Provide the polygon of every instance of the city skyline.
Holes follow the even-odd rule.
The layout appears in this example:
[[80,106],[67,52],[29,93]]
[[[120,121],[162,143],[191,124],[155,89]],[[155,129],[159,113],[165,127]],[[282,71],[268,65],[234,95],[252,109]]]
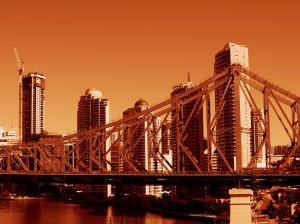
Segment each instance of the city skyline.
[[[80,0],[75,3],[64,2],[40,3],[30,0],[27,4],[14,1],[1,3],[2,8],[8,10],[0,15],[5,34],[3,38],[5,45],[1,45],[0,68],[1,77],[5,77],[5,82],[1,82],[0,89],[8,95],[1,98],[0,126],[7,130],[12,126],[15,131],[18,126],[18,82],[17,67],[13,52],[12,42],[16,44],[21,57],[25,62],[25,73],[36,70],[47,75],[47,88],[45,92],[46,101],[45,106],[45,130],[52,132],[65,133],[76,131],[76,106],[78,97],[87,88],[94,87],[104,92],[111,101],[112,120],[120,118],[123,110],[141,97],[146,99],[152,105],[168,96],[173,86],[184,81],[188,70],[191,74],[192,81],[197,82],[213,75],[213,65],[214,54],[226,43],[230,41],[246,45],[250,50],[250,61],[252,69],[286,88],[291,88],[292,92],[297,92],[297,83],[292,75],[298,71],[297,59],[295,52],[300,50],[296,41],[300,34],[295,31],[299,20],[295,10],[299,3],[292,1],[284,4],[278,1],[271,5],[256,2],[243,6],[253,10],[257,8],[257,21],[252,23],[249,18],[245,18],[246,30],[236,30],[226,31],[225,27],[217,31],[213,31],[214,24],[219,23],[222,14],[213,19],[204,9],[215,9],[215,13],[231,8],[238,9],[239,5],[233,0],[229,6],[219,1],[212,3],[199,3],[192,1],[171,3],[170,1],[162,1],[157,9],[157,3],[131,1],[110,3],[98,3],[90,1],[84,5],[85,9],[94,11],[108,9],[102,16],[107,19],[112,19],[112,15],[116,16],[115,20],[107,23],[99,21],[101,16],[89,16],[83,13],[81,18],[75,15],[83,4]],[[46,6],[50,7],[45,15],[49,15],[58,6],[57,18],[53,20],[45,16],[39,24],[34,22],[41,12],[37,10]],[[29,38],[25,35],[13,35],[16,30],[31,33],[35,28],[41,28],[45,33]],[[10,13],[18,14],[20,8],[30,14],[31,10],[36,10],[36,16],[19,17],[9,18]],[[266,38],[250,38],[248,33],[255,30],[262,32]],[[103,31],[93,34],[92,29],[98,21]],[[50,32],[69,27],[68,31],[55,32],[60,35],[54,39]],[[266,18],[262,13],[267,6],[274,10]],[[78,31],[79,37],[76,36],[78,29],[88,24],[85,28],[87,38]],[[281,36],[286,32],[291,33],[290,40],[281,44],[286,37]],[[283,26],[282,30],[274,29],[273,22]],[[117,32],[125,32],[125,36],[121,38],[116,38]],[[132,22],[137,18],[141,18],[141,22],[136,22],[126,26],[126,22]],[[281,20],[274,16],[279,10],[283,16]],[[221,23],[224,24],[235,17],[231,15]],[[221,34],[212,41],[207,38],[216,34]],[[157,11],[157,18],[153,20],[150,14]],[[21,18],[24,20],[21,29],[17,30]],[[275,54],[271,51],[275,46],[279,54]],[[77,21],[82,21],[77,28],[73,23]],[[291,78],[281,79],[282,73]],[[101,37],[104,31],[112,31]],[[129,11],[123,11],[124,4]],[[237,27],[244,23],[237,21]],[[135,12],[131,16],[129,8]],[[92,38],[91,43],[87,42],[88,38]],[[292,43],[293,53],[289,50]],[[71,56],[78,52],[77,57]],[[114,27],[118,31],[113,33]],[[45,38],[48,33],[50,38]],[[66,80],[71,80],[69,85]],[[203,34],[200,28],[204,28]],[[279,35],[273,35],[277,31]],[[288,60],[285,55],[289,55]]]
[[1,29],[0,54],[0,177],[0,195],[2,211],[1,216],[4,223],[34,222],[41,223],[136,223],[195,223],[199,221],[206,223],[300,223],[300,98],[299,77],[300,27],[299,0],[275,0],[271,1],[251,0],[22,0],[0,0],[0,25]]

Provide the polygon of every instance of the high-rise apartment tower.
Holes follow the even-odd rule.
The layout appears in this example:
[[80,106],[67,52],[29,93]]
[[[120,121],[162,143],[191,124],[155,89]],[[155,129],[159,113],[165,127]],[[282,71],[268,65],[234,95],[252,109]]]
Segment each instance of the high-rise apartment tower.
[[[205,169],[204,166],[204,147],[203,124],[203,108],[194,110],[199,112],[194,114],[190,117],[197,100],[196,99],[182,106],[182,110],[180,114],[180,119],[173,119],[171,130],[172,138],[172,151],[173,171],[196,171],[196,169],[192,162],[185,153],[181,150],[177,140],[178,137],[177,132],[178,127],[181,127],[183,123],[187,122],[190,116],[189,123],[187,124],[184,132],[182,136],[185,136],[185,140],[183,140],[182,145],[188,149],[192,154],[193,157],[196,158],[198,165],[201,169]],[[190,77],[188,77],[188,81],[186,83],[174,86],[171,93],[171,97],[175,97],[187,91],[193,87],[193,83],[190,81]],[[176,112],[174,110],[172,113],[172,117],[176,116]],[[200,107],[201,102],[198,102]]]
[[[250,143],[251,121],[251,115],[250,117],[251,110],[250,106],[240,87],[239,88],[240,107],[239,108],[240,112],[241,136],[236,136],[240,133],[236,133],[235,124],[236,126],[235,107],[234,84],[233,80],[232,80],[224,98],[225,102],[224,106],[217,121],[216,130],[217,145],[221,149],[232,168],[237,169],[237,162],[236,160],[237,150],[241,150],[242,167],[247,167],[250,160],[251,153],[250,152]],[[215,74],[217,74],[233,64],[239,64],[246,68],[249,68],[248,55],[248,47],[242,46],[232,43],[227,43],[221,51],[217,53],[215,57],[214,70]],[[226,88],[227,82],[215,90],[215,108],[218,108],[221,103],[222,96]],[[227,167],[219,155],[218,162],[218,170],[226,170]],[[237,149],[236,144],[237,137],[241,139],[241,149]]]
[[[78,104],[77,117],[77,132],[88,130],[92,128],[98,127],[109,123],[109,100],[102,98],[102,92],[92,88],[85,90],[85,95],[81,96]],[[106,140],[105,132],[107,130],[100,130],[103,132],[100,136],[99,142],[105,139],[105,144],[94,153],[93,157],[97,162],[93,161],[90,157],[91,154],[94,150],[89,140],[84,140],[79,147],[80,155],[84,155],[82,160],[83,166],[77,163],[77,167],[79,170],[83,169],[87,169],[91,171],[102,171],[98,164],[99,163],[104,166],[107,170],[111,170],[110,165],[106,162],[111,160],[110,155],[107,151],[109,150],[110,144],[110,140],[108,137]],[[101,184],[103,185],[99,185],[99,190],[103,195],[107,196],[111,196],[111,185],[105,185]],[[105,154],[105,158],[101,157]]]
[[[109,100],[102,98],[102,93],[94,88],[90,88],[85,91],[85,95],[81,96],[78,104],[77,117],[77,132],[88,130],[91,128],[98,127],[102,125],[105,125],[109,123]],[[87,167],[94,169],[99,170],[99,166],[92,161],[89,153],[85,153],[85,155],[82,161]],[[103,162],[101,159],[100,154],[105,154],[109,147],[109,139],[107,139],[106,143],[96,154],[98,162]],[[90,144],[89,140],[85,140],[80,147],[81,154],[85,152],[90,150]]]
[[44,127],[44,102],[45,80],[46,79],[45,75],[38,73],[29,73],[22,76],[22,141],[25,142],[35,141],[39,139],[43,131]]

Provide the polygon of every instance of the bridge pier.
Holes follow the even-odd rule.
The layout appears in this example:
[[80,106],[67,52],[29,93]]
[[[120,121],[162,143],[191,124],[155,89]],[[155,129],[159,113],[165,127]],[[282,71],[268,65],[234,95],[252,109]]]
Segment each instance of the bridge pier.
[[252,216],[251,207],[252,201],[251,203],[251,198],[253,194],[253,191],[249,189],[237,188],[233,188],[229,190],[230,198],[230,223],[233,224],[251,224],[252,222]]

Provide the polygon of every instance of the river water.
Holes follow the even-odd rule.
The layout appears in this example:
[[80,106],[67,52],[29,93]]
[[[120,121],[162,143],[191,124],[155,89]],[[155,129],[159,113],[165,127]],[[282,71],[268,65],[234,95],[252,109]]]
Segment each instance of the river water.
[[177,219],[166,217],[136,208],[123,206],[121,207],[115,207],[103,205],[91,206],[44,200],[0,200],[0,223],[7,224],[83,224],[160,224],[198,224],[201,222],[191,221],[192,220]]

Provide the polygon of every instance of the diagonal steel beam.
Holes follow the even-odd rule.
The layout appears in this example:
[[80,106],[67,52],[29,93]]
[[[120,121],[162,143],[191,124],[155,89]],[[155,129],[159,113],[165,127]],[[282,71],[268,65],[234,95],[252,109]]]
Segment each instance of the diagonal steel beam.
[[252,78],[263,85],[268,87],[269,88],[295,101],[299,101],[299,97],[289,91],[287,91],[280,87],[273,84],[265,79],[261,77],[257,74],[249,70],[238,64],[235,64],[231,66],[231,70],[233,71],[237,71],[245,74],[251,78]]
[[292,143],[293,139],[290,133],[289,132],[289,131],[286,126],[282,120],[282,119],[274,105],[270,99],[269,102],[271,106],[277,117],[284,129],[291,141]]
[[248,168],[253,168],[253,166],[255,163],[257,159],[258,154],[261,152],[263,147],[265,143],[265,136],[264,138],[260,143],[254,154],[251,159],[247,167]]
[[225,100],[224,100],[230,86],[232,79],[233,79],[232,76],[229,76],[229,78],[225,89],[222,95],[220,102],[221,102],[218,106],[216,110],[217,114],[216,112],[214,116],[212,119],[210,127],[216,126],[214,125],[215,121],[217,121],[220,115],[225,103]]
[[281,164],[279,166],[280,169],[288,168],[287,167],[290,162],[290,159],[294,156],[299,149],[300,148],[296,145],[290,150],[292,151],[288,152],[287,153],[283,158],[281,161]]
[[200,174],[202,171],[200,167],[198,166],[198,162],[196,158],[192,155],[192,152],[185,147],[182,143],[181,141],[180,143],[180,147],[183,151],[185,154],[189,159]]
[[219,154],[226,165],[230,172],[233,172],[234,171],[232,167],[230,165],[223,153],[216,143],[213,139],[213,138],[210,137],[210,140],[216,148]]
[[[246,83],[250,86],[254,88],[263,93],[264,91],[264,90],[267,86],[264,85],[260,83],[256,83],[255,80],[250,80],[242,76],[241,75],[241,79],[242,79],[244,83]],[[295,101],[292,100],[285,97],[280,96],[278,93],[273,93],[279,101],[285,104],[285,105],[292,106]]]
[[[255,102],[255,101],[249,89],[243,79],[241,79],[242,83],[241,88],[245,96],[247,101],[249,104],[251,108],[251,109],[255,109],[257,111],[259,110],[256,103]],[[259,125],[262,131],[264,131],[265,126],[265,122],[263,118],[262,117],[262,116],[259,112],[258,116],[259,114]],[[264,126],[261,125],[263,124]]]
[[[203,106],[205,102],[206,101],[202,100],[202,96],[199,96],[196,102],[193,107],[191,112],[190,113],[190,114],[185,122],[185,123],[183,127],[182,132],[185,132],[186,128],[188,125],[190,121],[190,120],[192,117],[197,115],[199,113],[195,113],[195,110],[198,109],[197,112],[202,108],[203,108]],[[201,104],[200,101],[200,99],[201,100]],[[200,103],[200,106],[199,104]]]
[[278,100],[274,94],[272,90],[270,90],[270,92],[273,97],[273,98],[280,109],[281,112],[285,118],[287,122],[292,130],[293,131],[294,131],[293,126],[286,114]]

